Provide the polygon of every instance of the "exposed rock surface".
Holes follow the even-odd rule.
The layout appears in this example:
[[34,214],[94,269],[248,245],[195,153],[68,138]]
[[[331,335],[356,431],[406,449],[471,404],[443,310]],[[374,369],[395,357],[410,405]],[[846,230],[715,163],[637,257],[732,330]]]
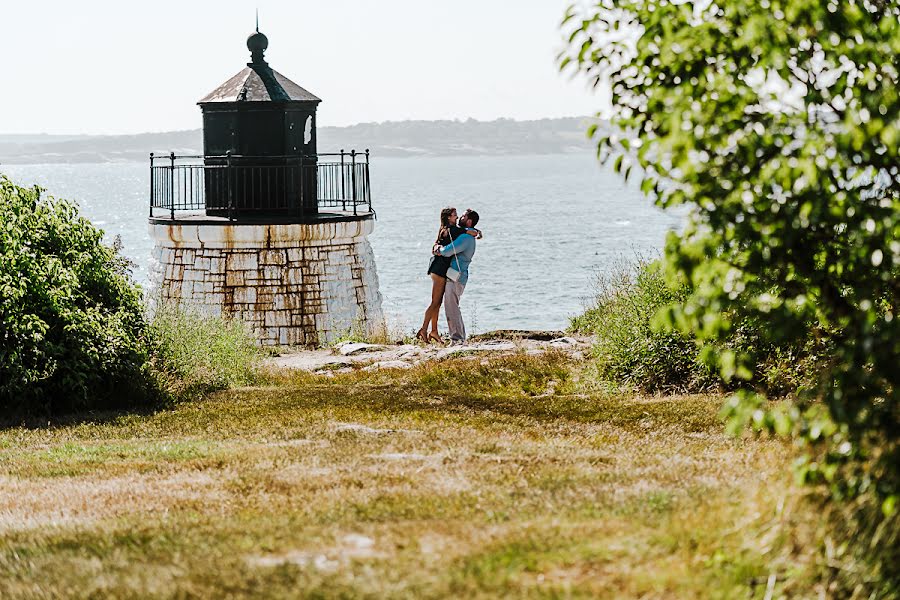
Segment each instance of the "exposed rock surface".
[[322,373],[340,372],[361,368],[368,370],[389,369],[406,369],[426,361],[437,361],[457,356],[476,355],[499,355],[523,352],[534,354],[550,351],[564,351],[578,358],[584,357],[589,351],[593,340],[588,337],[566,335],[562,332],[529,331],[514,331],[504,330],[473,336],[466,344],[447,346],[432,344],[416,344],[400,343],[392,345],[342,342],[330,348],[309,350],[285,348],[283,354],[266,360],[267,366],[277,369],[296,369]]

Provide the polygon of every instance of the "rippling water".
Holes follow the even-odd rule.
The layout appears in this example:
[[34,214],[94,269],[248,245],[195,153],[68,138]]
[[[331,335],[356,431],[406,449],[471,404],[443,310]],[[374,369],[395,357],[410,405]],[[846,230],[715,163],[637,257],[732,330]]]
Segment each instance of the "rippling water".
[[[485,236],[479,243],[461,307],[470,330],[565,328],[569,318],[582,310],[596,271],[608,268],[617,257],[661,249],[666,231],[679,226],[681,218],[657,209],[632,186],[627,186],[609,169],[599,167],[592,157],[571,154],[542,156],[399,158],[374,158],[371,166],[373,203],[379,217],[371,241],[376,258],[385,312],[392,326],[408,330],[417,327],[430,297],[430,280],[425,273],[442,206],[477,209]],[[20,185],[40,184],[56,196],[77,200],[86,216],[112,236],[122,237],[125,254],[136,263],[135,278],[145,285],[152,246],[147,226],[149,177],[149,165],[137,163],[75,165],[10,165],[0,169]]]

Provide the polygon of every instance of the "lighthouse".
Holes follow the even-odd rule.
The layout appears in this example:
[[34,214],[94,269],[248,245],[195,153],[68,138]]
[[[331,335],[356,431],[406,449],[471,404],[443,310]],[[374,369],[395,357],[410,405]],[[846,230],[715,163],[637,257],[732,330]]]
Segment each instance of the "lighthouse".
[[375,260],[368,238],[374,229],[368,149],[318,153],[315,116],[321,99],[272,68],[264,59],[269,39],[257,30],[246,40],[251,62],[199,101],[203,119],[203,155],[150,154],[150,231],[155,244],[152,277],[157,301],[200,313],[238,319],[248,324],[263,345],[320,345],[352,331],[373,334],[384,326]]

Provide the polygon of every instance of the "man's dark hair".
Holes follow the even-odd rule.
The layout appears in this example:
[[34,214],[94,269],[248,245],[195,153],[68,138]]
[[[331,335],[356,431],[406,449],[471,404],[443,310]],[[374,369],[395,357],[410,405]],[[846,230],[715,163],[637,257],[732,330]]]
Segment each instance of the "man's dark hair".
[[470,226],[475,227],[479,220],[479,216],[477,212],[471,209],[467,209],[465,212],[468,218],[472,221]]

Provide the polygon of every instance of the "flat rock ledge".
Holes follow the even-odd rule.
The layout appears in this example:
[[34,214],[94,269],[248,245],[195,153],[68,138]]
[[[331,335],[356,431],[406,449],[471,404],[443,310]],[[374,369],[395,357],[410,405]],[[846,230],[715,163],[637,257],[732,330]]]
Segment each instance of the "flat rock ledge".
[[506,355],[518,353],[538,354],[550,351],[562,351],[577,359],[583,359],[588,355],[593,341],[590,337],[572,335],[557,331],[536,331],[500,330],[474,336],[464,344],[444,346],[433,344],[373,344],[357,342],[342,342],[328,348],[318,349],[304,349],[284,348],[282,354],[268,358],[263,362],[266,367],[277,370],[302,370],[327,375],[361,369],[372,371],[383,369],[407,369],[427,361],[438,361],[453,357]]

